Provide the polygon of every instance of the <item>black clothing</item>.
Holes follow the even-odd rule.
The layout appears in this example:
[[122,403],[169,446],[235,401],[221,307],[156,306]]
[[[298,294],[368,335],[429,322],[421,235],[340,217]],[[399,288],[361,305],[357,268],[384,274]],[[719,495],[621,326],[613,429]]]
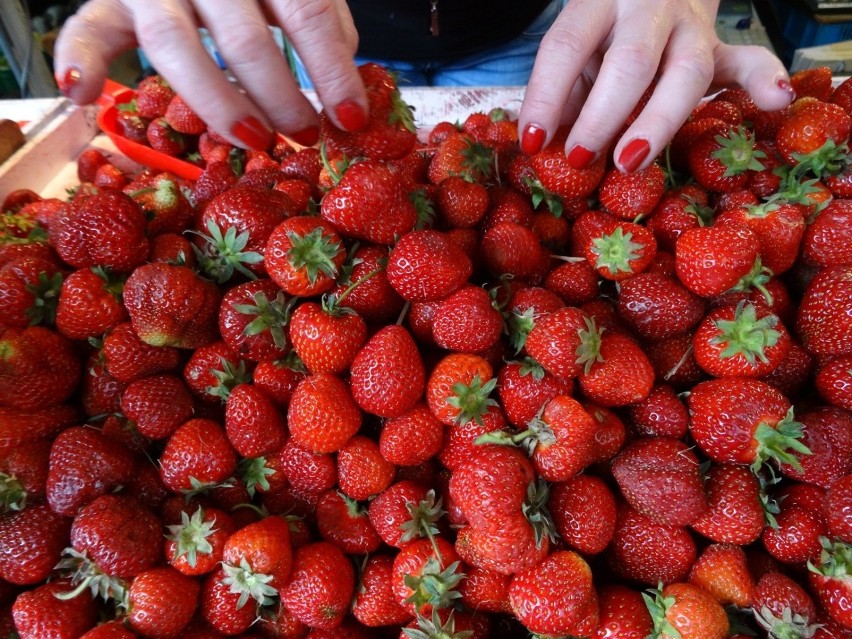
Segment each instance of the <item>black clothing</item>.
[[369,58],[403,60],[413,62],[433,61],[441,62],[476,53],[504,43],[518,36],[550,4],[549,0],[347,0],[360,39],[357,56]]

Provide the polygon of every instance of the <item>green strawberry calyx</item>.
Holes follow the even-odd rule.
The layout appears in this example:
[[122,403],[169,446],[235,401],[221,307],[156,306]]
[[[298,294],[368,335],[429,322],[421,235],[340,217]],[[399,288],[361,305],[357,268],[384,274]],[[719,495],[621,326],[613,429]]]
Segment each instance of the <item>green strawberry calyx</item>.
[[278,592],[270,583],[274,577],[263,573],[258,573],[253,570],[244,556],[238,565],[223,563],[222,567],[225,573],[222,583],[228,586],[231,593],[238,594],[237,608],[241,608],[247,604],[250,599],[254,599],[259,605],[264,606],[272,603]]
[[598,328],[593,318],[588,317],[584,319],[587,328],[578,330],[580,343],[575,352],[577,356],[576,363],[582,366],[585,374],[589,374],[593,365],[604,361],[600,351],[601,349],[602,335],[605,329],[602,327]]
[[27,499],[27,493],[20,481],[13,475],[0,472],[0,513],[5,513],[13,511],[20,511],[25,508]]
[[809,455],[813,453],[801,440],[803,433],[803,425],[795,419],[792,406],[785,416],[773,426],[765,422],[760,422],[752,436],[758,444],[751,467],[752,471],[756,473],[762,468],[766,461],[771,459],[781,464],[788,465],[801,472],[802,468],[799,458],[795,453],[802,455]]
[[597,270],[604,269],[614,274],[625,273],[633,273],[634,269],[631,263],[641,258],[644,245],[633,241],[633,233],[629,231],[625,232],[622,226],[617,226],[612,233],[602,235],[592,240],[591,247],[592,253],[597,256],[594,265]]
[[269,490],[270,486],[268,477],[276,474],[276,470],[268,466],[266,458],[261,456],[254,458],[244,458],[239,461],[238,466],[238,476],[242,479],[245,484],[247,492],[253,497],[258,490],[265,491]]
[[208,234],[192,231],[204,240],[202,247],[193,246],[201,270],[209,277],[220,284],[228,282],[233,276],[235,271],[253,280],[257,279],[256,275],[244,265],[251,264],[257,264],[263,261],[263,255],[255,251],[244,251],[251,236],[247,230],[238,234],[236,227],[230,226],[224,233],[214,221],[209,220],[207,224]]
[[194,568],[197,564],[198,554],[207,555],[213,553],[213,548],[208,539],[216,530],[216,523],[215,518],[205,522],[203,508],[199,506],[191,516],[185,511],[181,511],[181,520],[179,524],[169,525],[166,539],[176,543],[172,560],[176,560],[185,555],[187,563]]
[[295,270],[304,270],[309,282],[313,285],[321,273],[332,278],[337,278],[338,270],[333,260],[339,254],[342,249],[341,245],[324,235],[324,229],[318,227],[303,235],[291,231],[287,235],[291,245],[287,253],[290,266]]
[[752,304],[742,301],[737,304],[732,320],[716,320],[714,324],[719,333],[709,341],[713,345],[725,346],[720,354],[721,358],[728,359],[739,356],[743,358],[750,364],[754,365],[758,361],[766,363],[768,360],[765,353],[767,349],[776,345],[782,334],[775,328],[778,324],[778,317],[772,314],[757,318],[757,308]]
[[552,543],[557,541],[558,537],[555,525],[547,506],[550,493],[548,483],[540,477],[537,481],[528,483],[527,494],[522,508],[522,512],[533,528],[536,547],[540,549],[545,537]]
[[442,625],[437,609],[433,609],[431,619],[418,614],[416,619],[418,626],[417,628],[403,628],[404,635],[410,639],[466,639],[473,635],[473,631],[455,631],[455,622],[452,610],[449,614],[446,621]]
[[777,639],[809,639],[814,636],[820,625],[810,623],[810,620],[797,613],[793,613],[789,607],[785,607],[780,616],[775,615],[766,605],[759,610],[754,610],[755,619],[760,626],[768,632],[770,637]]
[[412,603],[418,611],[428,604],[433,609],[448,608],[462,595],[455,589],[466,575],[459,571],[460,565],[459,561],[454,562],[442,571],[440,562],[434,555],[426,561],[419,575],[409,574],[404,577],[404,582],[407,587],[412,590],[412,594],[406,599],[406,603]]
[[113,601],[119,608],[128,609],[128,588],[126,583],[121,579],[105,574],[85,553],[81,553],[70,547],[63,550],[63,557],[56,567],[59,572],[71,577],[71,583],[74,587],[71,591],[60,593],[55,593],[56,598],[70,601],[88,589],[95,598],[101,598],[106,601]]
[[641,593],[651,617],[653,624],[653,629],[646,639],[659,639],[664,636],[674,639],[681,639],[681,634],[671,623],[667,617],[668,611],[675,603],[675,597],[665,597],[663,594],[663,583],[660,581],[657,588],[653,588]]
[[446,512],[442,507],[442,499],[437,497],[434,489],[428,491],[425,497],[416,504],[412,502],[407,502],[406,506],[411,518],[401,525],[400,529],[403,533],[400,541],[405,542],[424,537],[434,540],[435,535],[439,534],[437,523]]
[[497,402],[488,396],[496,387],[497,379],[493,378],[484,383],[478,373],[468,385],[460,382],[453,385],[452,390],[453,394],[446,400],[448,404],[459,411],[455,421],[463,425],[473,420],[481,424],[483,415],[487,413],[492,406],[496,406]]
[[852,544],[837,540],[833,541],[825,537],[820,537],[820,543],[822,548],[817,566],[809,561],[808,568],[811,572],[830,578],[845,580],[852,580]]
[[728,177],[740,174],[748,170],[757,171],[765,170],[765,166],[759,160],[766,157],[765,153],[756,148],[754,139],[743,126],[731,130],[725,135],[717,135],[714,139],[721,146],[710,155],[720,161],[725,167],[724,177]]
[[288,299],[283,291],[278,292],[275,299],[270,301],[264,292],[258,290],[253,297],[254,304],[235,304],[231,307],[238,313],[255,317],[246,326],[243,331],[243,336],[252,337],[268,331],[276,347],[282,349],[286,347],[288,342],[284,328],[289,322],[295,298]]

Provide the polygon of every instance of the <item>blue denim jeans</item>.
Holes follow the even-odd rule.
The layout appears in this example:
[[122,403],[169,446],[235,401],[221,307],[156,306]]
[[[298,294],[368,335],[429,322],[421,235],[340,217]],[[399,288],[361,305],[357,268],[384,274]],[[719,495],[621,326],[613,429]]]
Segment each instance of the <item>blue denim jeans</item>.
[[[397,74],[399,86],[522,86],[527,84],[542,37],[552,25],[564,4],[565,0],[553,0],[520,36],[498,47],[446,63],[416,63],[394,60],[355,58],[356,65],[371,61],[379,63]],[[301,87],[310,90],[313,85],[303,65],[297,56],[293,55],[294,71]]]

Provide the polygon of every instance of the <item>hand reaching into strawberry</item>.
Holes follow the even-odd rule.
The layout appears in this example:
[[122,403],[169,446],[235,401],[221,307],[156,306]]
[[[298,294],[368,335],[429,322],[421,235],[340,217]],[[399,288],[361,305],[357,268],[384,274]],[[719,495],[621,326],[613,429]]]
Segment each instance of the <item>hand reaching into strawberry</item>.
[[[318,141],[319,118],[300,91],[266,24],[280,24],[312,79],[322,106],[334,125],[351,132],[367,126],[372,103],[353,62],[358,40],[355,23],[344,0],[323,0],[312,3],[269,0],[250,2],[157,0],[141,3],[130,0],[90,0],[66,24],[56,46],[56,77],[61,90],[79,104],[96,100],[110,60],[122,51],[141,45],[154,66],[208,125],[241,147],[267,149],[275,129],[308,146]],[[608,0],[601,2],[570,0],[541,42],[518,120],[522,150],[533,155],[553,140],[561,123],[574,126],[564,146],[569,164],[581,170],[613,148],[616,166],[629,173],[648,166],[666,145],[707,90],[736,84],[747,90],[760,108],[770,111],[788,106],[794,94],[783,64],[766,48],[725,45],[715,35],[716,0]],[[224,59],[244,91],[229,82],[204,49],[195,31],[202,25],[208,27]],[[408,26],[388,23],[388,30]],[[411,52],[400,51],[400,59]]]

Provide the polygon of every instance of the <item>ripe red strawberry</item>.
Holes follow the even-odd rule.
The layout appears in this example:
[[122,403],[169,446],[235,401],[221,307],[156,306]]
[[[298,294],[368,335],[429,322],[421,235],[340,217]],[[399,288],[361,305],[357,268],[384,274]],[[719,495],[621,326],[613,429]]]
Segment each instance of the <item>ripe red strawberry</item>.
[[377,325],[393,323],[399,316],[404,306],[404,301],[393,288],[387,278],[386,267],[389,254],[389,248],[371,245],[362,245],[354,249],[350,258],[344,267],[336,285],[332,290],[333,295],[341,296],[346,292],[346,306],[352,309],[366,321]]
[[468,279],[473,271],[470,259],[460,247],[449,241],[444,233],[434,230],[424,229],[410,232],[402,237],[392,249],[388,260],[387,271],[388,280],[403,299],[413,302],[420,301],[436,301],[444,298],[460,288]]
[[223,567],[225,574],[224,582],[231,587],[231,592],[239,594],[238,608],[253,598],[261,606],[271,602],[270,598],[283,588],[287,582],[293,566],[293,551],[289,534],[289,526],[284,518],[271,515],[242,527],[231,535],[226,542],[223,551]]
[[659,523],[640,513],[628,505],[619,506],[614,536],[607,552],[608,563],[616,575],[648,585],[681,581],[686,579],[697,555],[696,543],[686,528]]
[[137,87],[135,99],[137,110],[142,118],[151,119],[165,115],[168,106],[175,94],[168,82],[161,76],[155,74],[142,79],[139,83]]
[[93,183],[95,186],[107,190],[122,190],[130,182],[130,178],[124,171],[112,164],[108,163],[98,167]]
[[466,577],[458,586],[462,603],[468,608],[479,612],[506,613],[511,613],[508,597],[508,593],[510,581],[510,576],[506,575],[484,568],[470,566],[466,568]]
[[151,148],[160,153],[170,156],[176,157],[181,155],[189,149],[189,137],[175,130],[164,117],[159,117],[150,121],[146,130],[146,138]]
[[623,220],[634,221],[651,213],[657,205],[665,190],[665,175],[661,167],[657,163],[653,163],[644,169],[631,173],[626,173],[614,168],[609,169],[604,175],[598,188],[598,197],[603,208],[616,217]]
[[587,635],[598,627],[599,615],[597,594],[593,585],[591,569],[582,557],[570,551],[555,551],[539,564],[513,577],[509,588],[509,600],[512,610],[524,626],[532,632],[554,635]]
[[154,237],[151,242],[151,251],[149,257],[149,262],[163,262],[178,265],[188,266],[192,268],[196,267],[196,259],[192,248],[192,244],[183,236],[171,233],[164,233]]
[[35,503],[19,510],[15,509],[4,514],[0,520],[0,541],[4,550],[0,555],[0,577],[11,584],[26,585],[37,584],[46,580],[58,562],[61,554],[66,545],[71,523],[69,519],[54,512],[48,504]]
[[434,366],[426,384],[426,402],[433,413],[444,425],[463,424],[472,420],[480,422],[483,416],[496,401],[487,397],[496,385],[496,379],[492,379],[493,369],[487,360],[477,355],[462,353],[450,353],[444,357]]
[[[201,632],[210,633],[210,639],[220,636],[225,633],[229,635],[237,635],[245,632],[256,622],[258,614],[257,607],[252,605],[237,606],[241,595],[231,591],[231,585],[225,582],[227,576],[222,566],[206,576],[202,584],[200,598],[200,615],[206,623],[202,627]],[[202,633],[201,637],[209,637]]]
[[805,588],[787,574],[773,570],[762,575],[755,586],[753,607],[758,624],[768,631],[808,633],[814,630],[813,625],[817,618],[816,606]]
[[234,387],[228,396],[225,408],[225,428],[228,440],[241,457],[251,458],[259,457],[277,450],[286,442],[288,436],[286,419],[282,413],[262,390],[252,384],[243,383]]
[[757,260],[759,252],[759,242],[755,233],[745,226],[720,226],[716,226],[688,229],[678,238],[675,251],[675,265],[678,278],[693,293],[706,298],[712,298],[732,289],[747,290],[759,275],[760,264]]
[[419,402],[400,415],[387,419],[384,423],[380,434],[379,445],[381,455],[390,462],[398,466],[417,466],[436,456],[442,447],[444,436],[444,426],[434,416],[424,403]]
[[542,365],[544,369],[558,378],[569,379],[576,377],[580,372],[585,362],[578,359],[578,351],[585,337],[591,330],[588,316],[577,307],[568,306],[540,316],[528,336],[525,344],[528,354]]
[[386,69],[375,63],[367,63],[359,66],[358,71],[367,91],[369,116],[363,126],[352,132],[342,130],[336,127],[325,113],[321,113],[321,132],[324,139],[338,151],[352,157],[365,157],[382,160],[398,159],[412,151],[416,142],[416,136],[412,110],[403,100],[397,87],[396,78]]
[[34,504],[44,501],[49,464],[49,458],[52,442],[47,439],[41,439],[11,448],[4,456],[3,470],[1,471],[4,476],[0,481],[4,487],[0,492],[0,505],[6,512],[20,510],[28,504]]
[[213,508],[194,507],[190,505],[180,513],[180,522],[169,525],[164,547],[164,555],[169,564],[184,575],[197,576],[211,572],[220,565],[226,541],[234,531],[234,525],[229,515],[223,511]]
[[287,416],[290,434],[295,442],[314,452],[321,453],[337,452],[360,428],[362,416],[349,388],[342,380],[328,373],[316,373],[305,378],[296,388],[291,399]]
[[186,349],[193,349],[213,342],[217,336],[217,315],[221,293],[213,283],[202,278],[189,268],[161,263],[151,263],[138,267],[126,281],[123,296],[135,332],[146,343],[155,346],[170,346]]
[[781,470],[784,475],[799,481],[805,482],[827,489],[843,476],[852,473],[852,414],[844,410],[828,406],[816,406],[808,410],[804,410],[797,416],[802,428],[801,443],[811,451],[810,455],[796,455],[800,469],[787,465],[782,465]]
[[217,422],[204,418],[193,418],[181,425],[168,439],[160,459],[160,474],[165,486],[173,492],[187,492],[222,483],[236,471],[237,456],[226,436],[224,429]]
[[508,362],[499,369],[497,387],[500,400],[509,422],[515,426],[522,429],[539,414],[547,402],[557,395],[571,395],[572,386],[547,372],[534,360],[528,358],[518,362]]
[[597,630],[591,635],[591,639],[643,639],[648,636],[653,627],[651,617],[641,593],[631,588],[618,584],[607,584],[598,589],[600,616],[600,624]]
[[73,587],[68,580],[61,579],[42,584],[31,590],[23,592],[16,597],[11,611],[17,633],[23,639],[35,639],[45,637],[54,637],[58,639],[72,639],[80,636],[95,625],[97,616],[97,607],[93,598],[87,591],[71,600],[58,599],[56,595],[69,592]]
[[833,91],[833,87],[831,70],[827,67],[816,67],[818,68],[803,69],[792,74],[790,78],[790,82],[797,97],[812,97],[824,102],[829,101]]
[[697,325],[704,315],[705,307],[704,301],[685,287],[675,278],[661,273],[651,272],[643,272],[630,277],[622,281],[619,288],[618,307],[620,317],[628,326],[647,339],[660,340],[685,333]]
[[528,195],[508,186],[495,185],[488,188],[489,200],[489,207],[485,217],[481,223],[481,228],[485,230],[502,222],[513,222],[525,227],[531,227],[534,216],[534,211]]
[[611,540],[614,533],[617,509],[615,495],[603,480],[593,475],[580,474],[563,482],[559,482],[552,485],[547,505],[556,530],[564,541],[572,548],[584,555],[594,555],[603,551]]
[[722,605],[735,605],[740,608],[746,608],[752,605],[755,584],[750,573],[746,554],[740,546],[732,544],[711,544],[703,550],[690,571],[688,581],[708,592]]
[[327,295],[321,303],[305,301],[294,308],[289,325],[289,336],[296,353],[310,373],[325,372],[335,374],[341,374],[347,371],[367,338],[367,327],[364,320],[345,306],[343,301]]
[[431,184],[438,185],[444,180],[451,176],[460,176],[466,180],[473,182],[485,183],[491,180],[495,172],[495,155],[492,149],[482,144],[465,132],[451,132],[438,146],[433,155],[428,170],[428,178]]
[[729,192],[743,188],[748,182],[750,172],[764,169],[761,159],[766,155],[756,148],[754,136],[743,127],[738,126],[719,132],[714,128],[710,128],[699,135],[690,146],[687,152],[687,163],[690,172],[698,184],[710,191]]
[[818,273],[809,283],[801,299],[796,318],[796,329],[804,347],[810,352],[816,355],[836,355],[852,353],[852,325],[845,319],[852,300],[852,264],[826,269]]
[[841,146],[847,142],[852,126],[852,118],[838,105],[822,101],[812,97],[802,97],[792,104],[786,117],[781,124],[776,134],[775,139],[778,151],[789,165],[795,166],[803,162],[805,167],[813,169],[820,176],[824,171],[837,172],[838,162],[843,153]]
[[200,585],[198,581],[182,574],[168,566],[159,566],[141,572],[134,579],[128,591],[129,612],[128,621],[132,629],[145,635],[160,637],[178,637],[194,616],[199,598]]
[[591,266],[604,278],[619,281],[648,269],[657,251],[656,239],[649,230],[638,224],[620,220],[607,212],[590,210],[580,216],[572,227],[572,249],[576,255],[584,256]]
[[30,326],[22,329],[8,328],[0,336],[0,406],[23,410],[33,410],[60,404],[70,397],[81,377],[81,362],[72,342],[57,332],[40,326]]
[[852,492],[848,491],[852,483],[852,475],[847,475],[835,481],[826,493],[822,506],[822,512],[826,521],[830,537],[848,543],[852,543],[852,516],[848,506],[852,500]]
[[804,264],[822,269],[852,263],[852,255],[850,229],[852,225],[852,204],[846,199],[833,199],[811,220],[804,232],[801,247],[801,259]]
[[438,185],[436,203],[442,220],[448,228],[472,228],[484,217],[489,206],[489,191],[483,184],[466,180],[462,176],[451,175]]
[[301,622],[313,627],[323,629],[333,629],[339,626],[348,610],[355,587],[355,573],[349,558],[336,546],[327,542],[316,542],[297,548],[294,552],[291,576],[284,588],[280,592],[281,602],[290,614]]
[[124,384],[146,376],[172,370],[178,366],[180,355],[176,348],[169,346],[154,346],[142,341],[133,328],[130,322],[124,322],[109,330],[104,337],[101,352],[107,373],[117,381]]
[[294,390],[298,383],[307,376],[307,372],[295,356],[291,352],[286,358],[278,360],[266,360],[259,363],[252,373],[253,383],[264,391],[280,408],[284,409],[288,406]]
[[78,197],[58,211],[50,225],[49,232],[50,242],[64,262],[77,268],[100,266],[127,273],[145,261],[149,253],[149,242],[146,236],[147,221],[141,208],[132,198],[117,190],[106,190],[86,196]]
[[654,623],[654,630],[650,636],[655,637],[679,636],[683,639],[723,639],[728,636],[729,622],[724,607],[714,599],[711,594],[701,588],[690,583],[673,583],[663,587],[650,590],[650,596],[646,596],[646,603]]
[[504,327],[502,315],[495,307],[492,298],[486,290],[479,286],[468,285],[461,288],[439,302],[435,310],[432,325],[433,336],[437,345],[450,351],[467,352],[480,352],[485,351],[495,344],[503,332]]
[[392,575],[393,557],[385,554],[371,554],[367,559],[360,576],[360,588],[356,590],[352,611],[353,616],[364,625],[370,627],[381,627],[406,623],[410,618],[411,614],[399,604],[393,592],[392,585]]
[[381,545],[382,541],[369,519],[366,510],[360,507],[356,500],[336,490],[329,490],[321,495],[316,506],[316,524],[321,538],[334,544],[346,553],[351,555],[360,554],[371,554],[378,550]]
[[812,510],[787,500],[780,502],[780,511],[775,516],[774,525],[766,527],[762,533],[761,540],[767,552],[774,558],[781,562],[791,564],[804,564],[810,561],[814,561],[819,557],[821,549],[820,538],[826,534],[825,522],[818,510]]
[[337,452],[337,464],[338,484],[342,493],[352,499],[363,501],[381,493],[390,485],[394,478],[396,469],[394,465],[382,457],[377,443],[370,439],[361,435],[355,435],[346,442]]
[[549,256],[534,231],[513,221],[502,221],[490,226],[482,235],[479,249],[486,269],[495,277],[510,276],[524,279],[528,279],[543,275],[549,264]]
[[289,320],[291,306],[286,296],[271,279],[265,278],[239,284],[228,290],[222,297],[218,313],[219,333],[228,346],[239,356],[254,361],[282,359],[287,353],[289,343],[284,327]]
[[343,237],[363,240],[375,244],[390,245],[413,229],[417,221],[417,211],[398,175],[388,166],[379,162],[368,160],[352,164],[323,197],[321,205],[321,217]]
[[734,306],[729,304],[712,310],[704,317],[694,334],[693,341],[696,361],[703,370],[716,377],[763,377],[779,366],[788,353],[792,340],[786,329],[777,316],[744,301]]
[[433,539],[420,538],[405,543],[395,557],[392,568],[392,588],[398,602],[411,614],[429,615],[435,609],[448,607],[459,596],[456,587],[462,578],[461,563],[453,545],[441,536]]
[[[558,215],[562,210],[564,203],[575,199],[588,197],[599,185],[603,177],[606,165],[605,154],[600,154],[587,168],[580,170],[575,169],[568,163],[561,140],[557,137],[548,147],[531,157],[532,181],[529,186],[533,194],[533,205],[537,206],[541,201],[545,201],[552,212]],[[556,201],[551,201],[555,195]]]
[[818,369],[816,373],[815,384],[817,390],[822,397],[832,405],[852,411],[852,394],[848,393],[852,385],[852,355],[843,355],[832,359]]
[[585,396],[590,400],[602,406],[622,406],[639,402],[646,398],[652,389],[655,377],[652,364],[638,343],[626,334],[605,331],[602,335],[597,329],[589,329],[588,338],[583,340],[579,357],[584,365],[578,376],[579,386]]
[[94,148],[90,148],[82,151],[78,156],[76,161],[77,169],[77,177],[80,182],[94,182],[98,169],[104,165],[109,163],[109,159],[99,150]]
[[729,464],[713,464],[707,472],[705,482],[707,498],[709,509],[690,525],[705,537],[720,543],[747,545],[755,541],[760,535],[765,525],[765,516],[761,490],[758,480],[748,468]]
[[[120,105],[117,113],[115,122],[122,136],[133,142],[140,144],[148,144],[147,133],[148,120],[142,117],[137,111],[133,110],[125,111],[122,107],[126,105]],[[133,103],[124,103],[128,105]]]
[[503,412],[497,403],[485,405],[480,420],[472,419],[465,422],[452,423],[445,431],[444,442],[437,458],[443,466],[451,470],[455,470],[480,453],[481,445],[475,443],[479,436],[497,431],[506,430],[507,423]]
[[808,455],[808,450],[801,442],[801,425],[794,420],[791,403],[778,390],[762,381],[745,378],[723,378],[701,382],[693,388],[687,400],[691,412],[690,433],[701,450],[714,461],[730,463],[749,464],[756,470],[770,459],[797,466],[798,462],[792,451]]
[[215,196],[228,190],[236,184],[238,177],[231,163],[226,160],[210,161],[192,186],[190,201],[198,211],[202,210]]
[[691,524],[707,511],[708,505],[705,495],[698,459],[681,440],[665,437],[641,438],[626,446],[612,462],[612,473],[623,495],[636,510],[659,522],[677,526],[686,526]]
[[112,275],[106,270],[100,267],[79,269],[66,277],[60,290],[56,312],[56,327],[59,332],[72,339],[83,340],[94,337],[99,337],[115,326],[129,319],[126,308],[122,305],[123,280]]
[[176,131],[183,134],[198,136],[207,130],[207,124],[191,109],[180,95],[175,95],[169,103],[163,116],[170,126]]
[[274,228],[267,242],[264,255],[265,267],[272,280],[289,295],[306,296],[317,295],[331,289],[345,259],[345,254],[340,237],[331,224],[322,219],[305,216],[298,216],[285,219]]
[[17,257],[0,266],[0,324],[24,329],[28,325],[42,324],[49,325],[54,321],[56,313],[57,297],[63,283],[63,274],[54,260],[33,255]]
[[137,636],[124,625],[123,621],[114,620],[106,622],[96,626],[81,636],[80,639],[133,639]]
[[77,407],[70,405],[58,405],[32,410],[20,410],[0,407],[0,455],[4,456],[14,448],[22,444],[28,445],[38,440],[53,436],[65,428],[80,421],[81,417]]

